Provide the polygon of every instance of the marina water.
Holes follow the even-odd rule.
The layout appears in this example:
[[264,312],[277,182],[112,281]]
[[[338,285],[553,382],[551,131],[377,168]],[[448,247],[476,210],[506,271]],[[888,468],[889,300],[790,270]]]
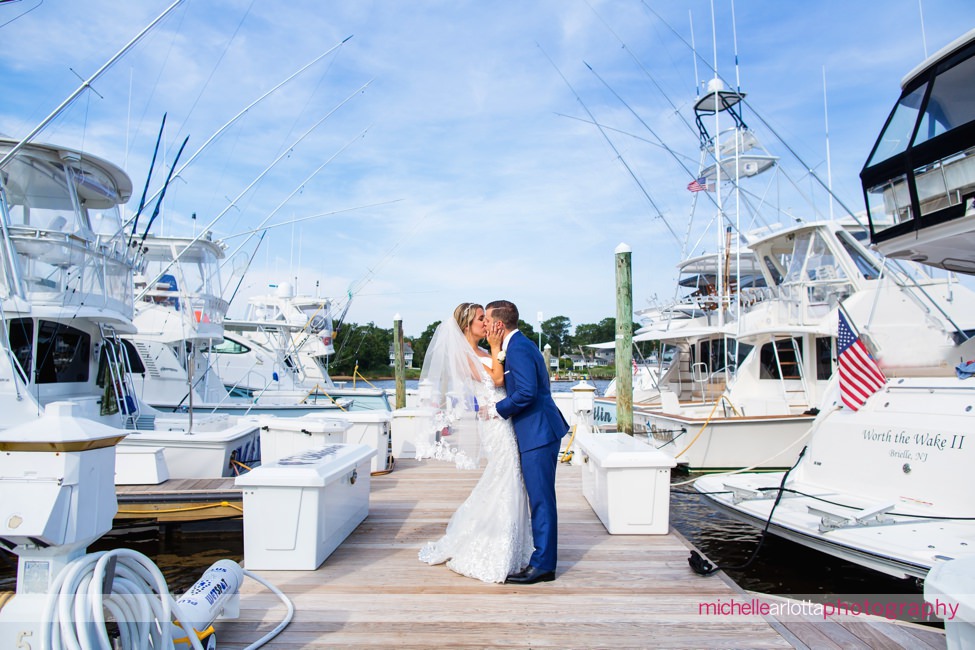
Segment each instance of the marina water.
[[[872,594],[876,595],[921,594],[921,587],[912,579],[895,579],[776,537],[769,534],[755,560],[744,570],[728,570],[728,575],[743,589],[798,598]],[[226,520],[163,526],[135,525],[114,530],[91,546],[89,552],[124,547],[135,549],[149,556],[162,570],[173,592],[180,593],[191,586],[201,573],[215,561],[224,558],[243,561],[242,520]],[[713,562],[720,566],[740,566],[749,558],[759,541],[759,532],[712,509],[688,486],[674,487],[671,497],[671,525]],[[0,591],[14,590],[16,583],[16,556],[0,552]],[[553,382],[553,391],[568,391],[575,382]],[[672,478],[673,483],[685,481],[694,476],[675,471]],[[594,380],[598,395],[602,393],[609,381]],[[393,381],[372,382],[378,387],[393,389]],[[699,580],[715,580],[720,578],[710,576]],[[410,381],[407,388],[415,388],[416,382]]]

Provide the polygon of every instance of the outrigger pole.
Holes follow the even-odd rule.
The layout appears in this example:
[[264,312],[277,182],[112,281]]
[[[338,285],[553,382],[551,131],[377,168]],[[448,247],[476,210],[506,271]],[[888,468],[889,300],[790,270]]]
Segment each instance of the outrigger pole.
[[183,0],[176,0],[128,43],[91,76],[87,79],[50,114],[43,120],[26,136],[22,139],[0,159],[0,168],[6,165],[15,155],[79,96],[85,89],[90,88],[92,83],[123,56],[136,44],[157,24],[179,5],[182,4]]

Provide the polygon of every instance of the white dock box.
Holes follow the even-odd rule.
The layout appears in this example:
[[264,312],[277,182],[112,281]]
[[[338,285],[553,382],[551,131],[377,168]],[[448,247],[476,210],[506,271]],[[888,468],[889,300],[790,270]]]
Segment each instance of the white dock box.
[[392,451],[394,458],[414,458],[418,444],[423,450],[432,447],[437,441],[437,433],[434,427],[434,420],[437,410],[432,408],[425,407],[396,409],[392,414]]
[[312,449],[316,449],[335,444],[343,444],[347,442],[347,434],[352,425],[347,419],[312,414],[300,417],[259,416],[258,423],[261,429],[260,438],[261,460],[265,464]]
[[376,455],[372,461],[372,472],[390,470],[392,415],[391,411],[353,411],[341,412],[335,416],[349,421],[352,425],[346,435],[346,442],[350,444],[366,444],[376,450]]
[[335,444],[268,463],[236,478],[235,484],[243,488],[244,518],[244,559],[248,570],[315,570],[367,516],[369,508],[370,466],[375,450],[366,445],[343,445]]
[[580,432],[575,439],[584,456],[583,473],[583,494],[610,534],[667,534],[669,530],[670,469],[677,465],[673,458],[643,442],[621,433],[598,433]]

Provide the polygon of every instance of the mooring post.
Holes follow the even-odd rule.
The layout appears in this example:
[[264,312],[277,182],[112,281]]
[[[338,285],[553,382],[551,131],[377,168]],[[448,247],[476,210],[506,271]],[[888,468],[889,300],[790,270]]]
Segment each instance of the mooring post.
[[633,436],[632,387],[633,383],[632,328],[632,289],[631,248],[622,242],[615,250],[616,272],[616,322],[615,355],[617,431]]
[[395,371],[395,409],[405,408],[406,404],[405,379],[405,363],[404,359],[405,355],[403,335],[403,330],[401,316],[397,313],[394,317],[393,340],[395,359],[394,365]]

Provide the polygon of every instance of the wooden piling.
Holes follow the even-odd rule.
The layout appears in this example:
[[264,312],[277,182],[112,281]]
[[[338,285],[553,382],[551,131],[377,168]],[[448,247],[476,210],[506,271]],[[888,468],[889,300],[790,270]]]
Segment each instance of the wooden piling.
[[393,338],[395,357],[394,367],[395,369],[395,409],[405,408],[406,404],[405,379],[405,351],[402,322],[400,315],[396,314],[394,317]]
[[633,436],[633,426],[632,381],[633,376],[632,333],[632,287],[631,248],[622,242],[615,250],[616,268],[616,307],[615,365],[616,383],[616,409],[617,431]]

